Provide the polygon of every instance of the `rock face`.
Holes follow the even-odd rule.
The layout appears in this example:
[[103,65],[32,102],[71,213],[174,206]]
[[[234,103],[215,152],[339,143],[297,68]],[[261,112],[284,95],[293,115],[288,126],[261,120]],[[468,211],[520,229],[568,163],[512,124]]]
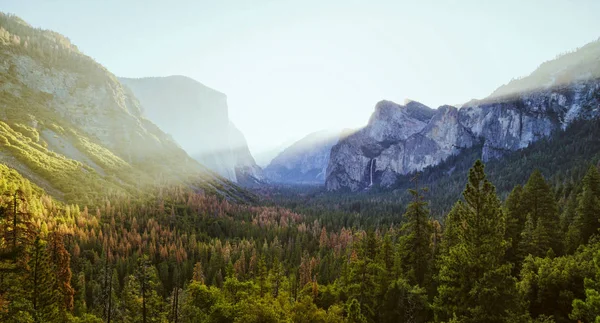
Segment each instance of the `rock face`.
[[221,190],[227,189],[230,185],[190,157],[166,134],[153,123],[143,116],[139,102],[130,90],[122,85],[114,75],[92,59],[82,53],[65,37],[55,32],[34,28],[17,17],[0,13],[0,162],[7,164],[46,189],[57,197],[69,201],[85,201],[96,193],[123,194],[169,182],[188,183],[200,189]]
[[328,131],[319,131],[311,134],[296,142],[278,154],[264,170],[265,175],[269,181],[277,183],[298,184],[323,184],[325,180],[327,164],[329,159],[331,148],[338,140],[340,134]]
[[131,89],[140,102],[145,116],[157,124],[161,129],[170,134],[177,143],[194,158],[220,175],[234,182],[247,183],[253,183],[262,179],[262,173],[250,153],[244,136],[230,121],[228,115],[227,99],[225,95],[185,76],[169,76],[134,79],[126,78],[120,78],[121,82]]
[[248,186],[253,186],[262,183],[264,179],[263,171],[256,163],[249,149],[245,138],[241,131],[236,128],[231,122],[229,125],[229,137],[231,149],[229,153],[233,158],[233,163],[235,174],[235,178],[238,183]]
[[332,148],[327,170],[326,186],[328,190],[350,189],[355,190],[367,188],[374,185],[389,186],[395,183],[398,175],[420,170],[428,166],[436,165],[451,155],[459,153],[462,148],[470,147],[477,143],[482,143],[482,157],[484,161],[500,157],[507,152],[525,148],[531,143],[548,136],[553,132],[566,127],[569,123],[578,118],[590,118],[600,115],[600,42],[596,41],[574,52],[543,64],[528,77],[516,80],[501,87],[486,99],[479,101],[474,100],[463,105],[460,109],[450,106],[443,106],[434,110],[413,101],[400,105],[387,101],[379,101],[367,126],[343,138]]

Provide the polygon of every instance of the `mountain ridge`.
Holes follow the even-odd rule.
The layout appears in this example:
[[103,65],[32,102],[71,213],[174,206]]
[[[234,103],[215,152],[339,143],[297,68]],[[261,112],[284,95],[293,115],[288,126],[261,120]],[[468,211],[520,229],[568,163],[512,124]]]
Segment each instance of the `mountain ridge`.
[[[387,187],[394,185],[399,176],[437,164],[455,154],[478,143],[482,143],[481,158],[485,161],[501,157],[508,152],[525,148],[531,143],[547,137],[559,129],[564,129],[577,118],[590,119],[600,114],[600,41],[595,41],[572,53],[560,56],[556,60],[546,63],[526,77],[502,86],[486,99],[469,101],[459,109],[451,106],[443,106],[434,110],[410,100],[404,106],[388,101],[380,101],[376,106],[367,126],[343,138],[333,147],[327,169],[326,188],[331,191],[346,189],[354,191],[376,185]],[[426,120],[429,114],[419,116],[408,113],[410,104],[418,106],[419,111],[434,111],[430,119]],[[575,61],[565,68],[564,60]],[[548,66],[561,68],[549,72]],[[589,72],[582,74],[583,69]]]
[[339,139],[341,133],[327,130],[323,130],[309,134],[287,147],[274,158],[264,170],[265,175],[270,181],[275,183],[298,184],[323,184],[325,180],[326,170],[326,165],[331,148]]
[[106,194],[121,195],[139,194],[156,185],[187,184],[205,190],[233,197],[237,189],[226,180],[214,174],[188,156],[176,143],[153,123],[142,116],[139,101],[107,69],[79,51],[66,37],[54,32],[33,28],[12,15],[0,14],[0,129],[1,161],[19,171],[64,201],[89,203]]
[[174,140],[192,157],[220,175],[232,181],[247,185],[252,185],[258,183],[262,180],[262,169],[257,166],[249,150],[245,137],[230,120],[228,114],[227,98],[225,94],[209,87],[189,77],[179,76],[132,78],[118,78],[122,83],[129,88],[140,101],[145,116],[157,124],[162,129],[171,135]]

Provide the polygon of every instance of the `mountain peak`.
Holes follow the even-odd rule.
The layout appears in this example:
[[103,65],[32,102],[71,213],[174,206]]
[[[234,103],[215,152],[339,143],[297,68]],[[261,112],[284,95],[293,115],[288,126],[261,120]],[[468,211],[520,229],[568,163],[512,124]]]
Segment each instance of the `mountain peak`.
[[405,100],[405,105],[401,105],[389,100],[382,100],[377,103],[375,107],[375,111],[372,115],[369,124],[373,123],[377,120],[383,121],[398,118],[398,113],[407,116],[405,117],[416,119],[422,122],[427,122],[434,114],[435,110],[417,101],[411,100]]
[[208,87],[190,77],[178,75],[163,77],[147,77],[135,79],[121,78],[121,82],[130,88],[140,102],[145,116],[167,132],[171,134],[174,139],[189,154],[204,165],[231,181],[238,182],[239,178],[261,178],[261,171],[250,153],[244,136],[229,120],[227,103],[225,94]]

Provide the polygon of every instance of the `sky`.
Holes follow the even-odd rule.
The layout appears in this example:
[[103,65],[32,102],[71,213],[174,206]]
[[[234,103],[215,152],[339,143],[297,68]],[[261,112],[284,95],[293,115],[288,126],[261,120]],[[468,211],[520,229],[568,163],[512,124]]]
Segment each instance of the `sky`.
[[364,126],[378,101],[385,99],[401,103],[406,99],[416,100],[434,108],[444,104],[458,104],[486,96],[499,86],[517,77],[527,75],[543,62],[600,38],[600,0],[463,0],[384,1],[322,0],[237,0],[192,1],[116,0],[0,0],[0,11],[17,14],[34,26],[56,31],[66,36],[86,54],[105,66],[117,76],[130,77],[185,75],[228,95],[229,117],[245,135],[252,153],[259,154],[318,130],[354,128]]

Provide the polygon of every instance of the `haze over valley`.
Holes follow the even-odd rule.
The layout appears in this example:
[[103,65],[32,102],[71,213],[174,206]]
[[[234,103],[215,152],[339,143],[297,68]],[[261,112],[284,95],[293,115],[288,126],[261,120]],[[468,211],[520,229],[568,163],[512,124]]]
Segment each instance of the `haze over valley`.
[[371,3],[356,1],[222,1],[8,1],[0,4],[0,322],[136,323],[247,322],[531,322],[600,322],[600,32],[600,3],[593,1],[376,1]]

